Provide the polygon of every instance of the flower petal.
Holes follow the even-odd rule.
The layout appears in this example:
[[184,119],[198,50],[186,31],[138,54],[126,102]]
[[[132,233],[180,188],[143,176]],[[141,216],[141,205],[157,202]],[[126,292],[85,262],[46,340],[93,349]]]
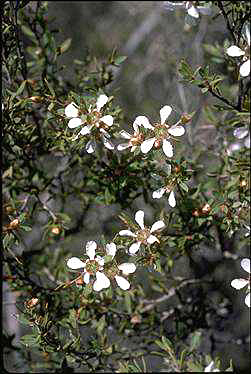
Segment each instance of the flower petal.
[[234,279],[233,281],[232,279],[231,286],[234,288],[238,290],[244,288],[249,282],[247,280],[243,279]]
[[130,144],[128,143],[121,143],[123,144],[119,144],[117,147],[117,150],[120,151],[121,151],[130,147]]
[[246,272],[250,273],[250,260],[249,258],[245,258],[241,260],[241,266]]
[[245,303],[249,308],[250,306],[250,293],[248,293],[245,298]]
[[162,197],[166,191],[166,187],[163,187],[153,192],[152,196],[154,199],[158,199]]
[[110,281],[105,274],[101,273],[102,272],[97,272],[96,275],[96,279],[93,285],[93,289],[96,291],[100,291],[104,288],[108,288],[110,285]]
[[244,33],[244,37],[246,40],[249,46],[250,46],[250,29],[248,24],[246,24],[245,27]]
[[247,61],[243,63],[240,67],[240,75],[243,77],[247,77],[250,73],[250,60],[247,60]]
[[104,258],[98,255],[95,257],[95,261],[97,261],[100,266],[103,267],[104,265]]
[[127,132],[128,131],[123,130],[121,131],[120,131],[119,135],[125,139],[126,139],[130,140],[132,136],[132,135]]
[[79,111],[74,102],[73,102],[68,105],[67,105],[65,109],[65,113],[66,117],[70,118],[75,117],[77,117],[79,113]]
[[185,128],[182,126],[178,125],[176,126],[172,126],[169,130],[168,128],[168,133],[174,136],[182,136],[185,132]]
[[238,57],[246,54],[245,53],[245,52],[237,46],[235,45],[234,45],[227,48],[226,52],[229,56],[234,57]]
[[141,148],[142,153],[148,153],[151,149],[152,148],[154,143],[156,139],[155,137],[153,138],[151,138],[146,140],[142,143],[140,148]]
[[121,230],[119,233],[119,235],[124,236],[138,237],[137,236],[137,235],[129,230]]
[[176,201],[175,196],[173,191],[172,190],[169,196],[168,201],[168,202],[171,207],[175,207],[176,205]]
[[86,244],[86,253],[90,259],[90,260],[94,260],[96,251],[97,245],[95,241],[88,241]]
[[101,108],[107,103],[108,99],[109,98],[105,95],[103,94],[99,96],[96,103],[96,107],[99,112]]
[[172,145],[168,140],[164,139],[163,141],[163,145],[162,147],[164,152],[167,157],[172,157],[173,155],[173,147]]
[[130,283],[124,278],[120,276],[118,276],[116,274],[115,279],[119,287],[124,290],[128,290],[130,287]]
[[114,148],[114,146],[111,141],[106,138],[108,137],[102,136],[103,141],[104,145],[107,149],[113,150]]
[[192,17],[195,18],[199,18],[199,13],[197,9],[193,6],[192,6],[187,9],[187,13]]
[[153,235],[151,235],[147,238],[147,242],[150,244],[153,244],[155,242],[159,242],[158,238]]
[[91,131],[91,127],[93,126],[88,125],[86,126],[85,126],[81,129],[80,134],[82,135],[86,135],[90,133]]
[[100,121],[104,123],[108,126],[109,126],[109,127],[113,125],[113,117],[111,115],[107,115],[102,117],[101,116]]
[[85,267],[86,264],[78,258],[77,257],[74,257],[70,258],[67,262],[67,266],[72,269],[74,270],[77,269]]
[[168,118],[172,111],[172,108],[171,107],[166,105],[167,106],[162,107],[160,110],[161,125],[162,124],[164,124],[167,118]]
[[90,274],[87,272],[85,272],[84,277],[84,282],[87,284],[89,284],[90,278]]
[[93,153],[95,151],[96,145],[94,141],[90,140],[86,145],[86,149],[87,153]]
[[141,242],[136,242],[138,243],[134,243],[130,246],[129,251],[130,254],[136,254],[134,253],[138,252],[139,248],[140,248]]
[[127,275],[135,272],[136,268],[136,267],[134,263],[123,263],[118,266],[119,270],[120,270],[124,273],[123,274]]
[[77,117],[73,118],[68,122],[68,127],[71,128],[75,128],[81,125],[82,123],[82,122],[81,118]]
[[151,232],[151,233],[160,229],[164,227],[165,225],[165,223],[161,220],[157,221],[152,225],[150,232]]
[[117,250],[116,245],[116,244],[112,242],[113,243],[108,243],[106,246],[106,251],[108,255],[112,256],[112,259],[115,255]]
[[246,136],[246,139],[244,140],[244,144],[246,148],[250,148],[250,133],[247,138]]
[[139,126],[141,126],[141,125],[145,128],[151,129],[155,129],[154,128],[150,123],[147,117],[143,116],[137,116],[135,120],[134,119],[133,127],[135,131],[137,131]]
[[140,210],[136,212],[135,216],[135,220],[143,231],[144,227],[144,211]]
[[233,135],[239,139],[242,139],[247,136],[249,131],[248,130],[247,128],[243,127],[238,127],[240,128],[236,128],[233,133]]

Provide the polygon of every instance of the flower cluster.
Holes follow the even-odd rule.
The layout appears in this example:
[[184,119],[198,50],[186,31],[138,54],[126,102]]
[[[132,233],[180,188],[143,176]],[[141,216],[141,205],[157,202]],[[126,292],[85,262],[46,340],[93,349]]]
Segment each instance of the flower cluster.
[[[249,308],[250,306],[250,277],[249,275],[249,279],[246,279],[240,278],[232,280],[231,285],[234,288],[238,290],[243,288],[247,286],[248,292],[245,298],[245,303]],[[243,258],[241,262],[241,266],[244,270],[250,274],[250,259],[246,258]]]
[[[86,252],[88,259],[84,261],[77,257],[72,257],[67,261],[67,265],[71,270],[83,269],[82,276],[83,274],[83,280],[85,284],[89,284],[91,280],[92,282],[94,291],[100,291],[109,287],[110,285],[110,277],[115,279],[118,285],[121,289],[126,290],[130,288],[130,284],[127,279],[126,279],[119,274],[128,275],[135,272],[136,268],[135,264],[131,263],[123,263],[119,265],[113,265],[112,269],[106,269],[105,262],[105,258],[98,255],[96,256],[97,245],[95,241],[89,241],[86,245]],[[113,259],[117,251],[115,243],[110,243],[106,245],[105,250],[107,255]]]
[[94,153],[96,146],[96,141],[101,138],[105,147],[110,150],[114,149],[114,146],[109,139],[111,137],[107,131],[113,124],[113,117],[110,115],[103,115],[101,110],[108,101],[108,97],[105,95],[100,95],[97,100],[95,107],[90,106],[87,113],[81,116],[81,111],[77,105],[73,102],[66,106],[65,111],[65,116],[70,119],[68,123],[68,127],[72,129],[82,126],[82,128],[77,135],[73,140],[76,140],[81,135],[88,135],[92,138],[87,142],[86,147],[86,151],[89,153]]

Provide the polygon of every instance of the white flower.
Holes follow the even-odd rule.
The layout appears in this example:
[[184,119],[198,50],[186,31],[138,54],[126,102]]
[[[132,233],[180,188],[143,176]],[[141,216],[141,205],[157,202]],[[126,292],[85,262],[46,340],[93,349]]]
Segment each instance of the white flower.
[[220,370],[216,368],[214,369],[213,369],[215,365],[214,361],[210,361],[212,362],[205,368],[204,372],[219,372]]
[[145,140],[141,145],[141,150],[143,153],[147,153],[153,148],[151,147],[159,148],[162,143],[162,148],[164,152],[167,157],[173,157],[173,147],[171,143],[168,139],[174,136],[181,136],[186,132],[183,126],[179,125],[179,122],[172,126],[165,124],[165,122],[171,113],[172,112],[172,108],[166,105],[160,109],[160,117],[161,121],[160,124],[157,124],[153,127],[152,125],[151,127],[155,134],[155,137]]
[[84,276],[83,279],[86,284],[89,284],[90,280],[90,276],[95,276],[96,278],[93,284],[93,288],[95,291],[99,291],[110,286],[110,280],[102,272],[104,264],[104,259],[100,256],[95,256],[96,252],[97,245],[95,241],[89,241],[86,245],[86,253],[89,258],[84,262],[77,257],[70,258],[67,262],[68,267],[74,270],[84,268],[83,272]]
[[120,230],[119,235],[123,236],[127,236],[136,238],[137,241],[130,246],[129,251],[130,254],[135,254],[139,249],[141,244],[152,244],[155,242],[159,242],[158,238],[156,236],[152,235],[153,232],[158,230],[164,227],[165,226],[164,222],[160,220],[160,221],[155,222],[150,229],[144,226],[144,211],[140,210],[136,212],[135,216],[135,220],[140,227],[140,230],[135,233],[129,230]]
[[153,192],[152,197],[155,199],[160,199],[165,193],[169,193],[168,202],[171,207],[175,207],[176,206],[176,202],[175,195],[173,190],[170,191],[170,188],[167,186],[165,186]]
[[[131,263],[123,263],[117,266],[118,270],[122,272],[125,275],[131,274],[131,273],[135,272],[136,268],[135,264]],[[130,288],[130,284],[128,280],[121,276],[116,274],[114,277],[119,287],[124,290],[128,290]],[[108,255],[112,256],[113,259],[117,251],[115,243],[111,243],[106,245],[106,251]]]
[[139,127],[142,126],[149,129],[153,129],[147,117],[143,116],[137,116],[133,124],[134,134],[132,135],[130,134],[126,131],[122,130],[120,133],[121,137],[125,139],[129,140],[128,143],[123,143],[117,146],[117,150],[120,151],[131,147],[131,152],[132,152],[136,149],[138,145],[142,144],[144,138],[143,134],[139,132]]
[[210,3],[205,6],[197,6],[195,1],[177,2],[165,1],[164,4],[164,8],[171,11],[179,7],[186,8],[187,12],[189,15],[190,16],[197,19],[199,18],[199,13],[206,15],[210,15],[211,13],[211,7],[210,9],[211,4]]
[[[87,116],[86,122],[83,122],[79,114],[79,110],[76,104],[73,102],[65,107],[65,113],[66,117],[71,118],[68,124],[68,128],[75,128],[85,124],[73,140],[77,140],[80,135],[88,135],[94,132],[94,136],[98,138],[101,137],[102,140],[105,147],[111,150],[114,149],[114,146],[109,139],[111,137],[106,130],[113,125],[113,116],[109,115],[102,116],[101,111],[102,107],[107,103],[108,99],[106,95],[102,94],[97,99],[95,108],[90,107]],[[86,145],[86,151],[89,153],[94,153],[96,146],[96,140],[89,140]],[[95,130],[99,130],[98,132]]]
[[236,128],[233,133],[234,136],[239,139],[244,139],[244,145],[246,148],[250,148],[250,133],[248,128],[244,127],[238,127],[240,128]]
[[[246,285],[247,287],[249,292],[250,290],[250,276],[249,279],[245,279],[241,278],[232,280],[231,285],[234,288],[238,290],[239,290],[245,287]],[[246,258],[243,258],[241,262],[241,266],[244,270],[250,274],[250,259]],[[245,300],[245,304],[249,307],[250,307],[250,292],[247,293]]]
[[231,57],[241,57],[242,55],[242,61],[243,61],[240,67],[240,75],[243,77],[247,77],[250,73],[250,31],[248,25],[245,25],[243,36],[247,43],[246,47],[242,49],[235,45],[233,45],[228,48],[227,47],[226,53]]

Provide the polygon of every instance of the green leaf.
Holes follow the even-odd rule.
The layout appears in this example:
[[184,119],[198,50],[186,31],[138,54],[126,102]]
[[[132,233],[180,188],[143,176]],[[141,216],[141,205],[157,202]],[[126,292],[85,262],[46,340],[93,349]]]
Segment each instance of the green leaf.
[[68,38],[60,45],[59,50],[59,54],[65,53],[70,47],[72,40],[71,38]]
[[46,78],[44,78],[44,80],[52,96],[55,97],[55,92],[53,88],[49,82],[48,82]]
[[32,41],[36,41],[36,37],[34,33],[31,30],[31,29],[24,25],[21,25],[21,28],[24,34],[28,36]]
[[115,65],[119,65],[127,59],[127,56],[117,56],[119,57],[115,58]]
[[20,342],[24,345],[29,347],[31,346],[35,347],[33,346],[38,346],[39,344],[39,342],[40,336],[29,334],[31,335],[25,335],[20,338]]
[[183,190],[187,192],[189,191],[189,189],[187,185],[183,182],[182,181],[178,181],[178,183]]

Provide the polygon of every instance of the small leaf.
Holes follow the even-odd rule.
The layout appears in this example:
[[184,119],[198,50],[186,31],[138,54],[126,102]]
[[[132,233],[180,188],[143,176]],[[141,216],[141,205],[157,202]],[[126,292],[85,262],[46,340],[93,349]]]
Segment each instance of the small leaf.
[[65,53],[70,47],[72,40],[71,38],[68,38],[60,45],[59,50],[60,51],[59,54]]
[[117,65],[119,65],[127,59],[127,56],[117,56],[119,57],[115,58],[115,62],[113,62]]

